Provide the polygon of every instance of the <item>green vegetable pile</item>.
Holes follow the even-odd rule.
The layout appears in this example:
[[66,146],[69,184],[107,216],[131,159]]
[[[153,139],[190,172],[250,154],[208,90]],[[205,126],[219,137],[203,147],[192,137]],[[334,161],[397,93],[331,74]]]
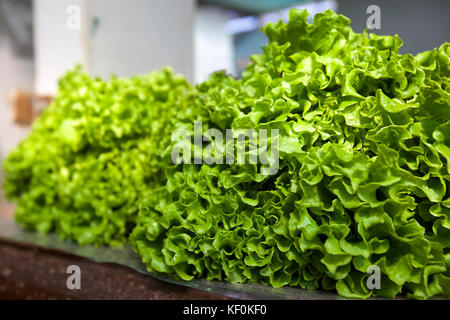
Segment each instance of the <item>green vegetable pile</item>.
[[[269,24],[263,29],[270,40],[262,55],[254,56],[240,81],[219,72],[198,86],[195,103],[179,114],[177,126],[194,134],[193,121],[202,121],[204,131],[209,128],[231,128],[278,129],[280,133],[279,149],[280,161],[276,175],[263,175],[257,164],[174,165],[167,153],[162,160],[168,182],[146,198],[139,213],[137,225],[131,236],[131,242],[150,270],[170,274],[188,280],[196,277],[241,282],[261,282],[277,287],[286,285],[333,290],[346,297],[366,298],[373,294],[393,297],[402,291],[414,298],[427,298],[437,294],[450,294],[450,220],[449,162],[450,156],[449,44],[417,56],[397,54],[402,41],[397,37],[357,34],[352,31],[349,19],[329,11],[315,16],[313,24],[307,24],[307,12],[292,10],[288,23]],[[382,274],[380,290],[368,290],[366,284],[370,265],[379,266]]]
[[176,76],[168,69],[146,75],[129,78],[113,78],[109,81],[91,78],[78,67],[68,73],[60,80],[58,94],[52,103],[34,123],[32,133],[11,152],[4,162],[5,177],[4,192],[10,199],[18,201],[15,218],[22,226],[43,232],[55,230],[63,238],[73,239],[80,244],[114,245],[124,243],[135,224],[139,203],[146,192],[161,184],[162,173],[158,166],[161,147],[170,141],[170,120],[182,108],[182,97],[192,91],[191,86],[181,76]]
[[[199,277],[237,282],[258,282],[278,287],[289,285],[309,289],[335,290],[344,297],[365,298],[374,295],[392,297],[402,294],[414,299],[426,299],[436,295],[450,296],[450,142],[450,43],[416,56],[398,54],[402,41],[397,37],[353,33],[348,19],[329,11],[315,15],[312,24],[307,23],[308,12],[292,9],[288,23],[269,24],[263,29],[269,40],[261,55],[255,55],[240,80],[219,72],[194,88],[166,70],[147,76],[101,82],[75,70],[62,79],[58,97],[36,124],[33,133],[9,156],[4,165],[7,177],[5,189],[9,196],[18,199],[17,221],[27,227],[43,231],[53,230],[80,243],[111,244],[123,242],[131,229],[130,242],[149,270],[188,280]],[[180,141],[170,138],[173,133],[181,130],[195,137],[195,122],[201,122],[203,134],[209,129],[278,129],[279,163],[274,174],[265,174],[260,163],[173,163],[172,156]],[[374,265],[381,271],[380,289],[368,289],[366,282]],[[193,159],[199,155],[193,140],[189,141]],[[206,159],[208,142],[204,142],[202,158]],[[250,142],[246,141],[246,156],[250,158]],[[275,147],[276,141],[269,137],[267,146]],[[217,144],[212,153],[218,154]]]

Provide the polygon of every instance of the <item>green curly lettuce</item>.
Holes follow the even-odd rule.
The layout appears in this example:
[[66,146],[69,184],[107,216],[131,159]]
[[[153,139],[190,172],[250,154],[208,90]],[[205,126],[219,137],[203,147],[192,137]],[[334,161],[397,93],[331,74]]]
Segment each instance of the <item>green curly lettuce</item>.
[[24,227],[43,232],[55,231],[63,238],[72,239],[81,244],[123,244],[135,223],[139,204],[143,194],[161,183],[163,176],[158,166],[161,145],[166,145],[170,141],[171,123],[174,114],[183,107],[181,97],[190,93],[191,87],[184,78],[173,74],[171,70],[166,69],[146,75],[127,78],[112,77],[110,81],[90,77],[79,66],[60,79],[58,93],[53,102],[34,123],[32,133],[9,154],[4,163],[5,176],[4,193],[11,199],[17,201],[15,220]]
[[[171,156],[176,140],[162,150],[160,166],[167,181],[144,197],[130,242],[149,270],[188,280],[199,277],[237,282],[258,282],[278,287],[289,285],[309,289],[336,290],[342,297],[367,298],[374,295],[394,298],[400,293],[416,299],[426,299],[436,295],[450,296],[450,185],[450,134],[450,44],[446,43],[439,48],[416,56],[398,54],[403,41],[398,37],[353,32],[348,19],[331,11],[315,15],[312,24],[307,23],[308,12],[292,9],[288,22],[270,23],[263,29],[269,40],[262,54],[255,55],[240,80],[219,72],[197,87],[186,103],[187,107],[177,113],[174,128],[194,135],[194,121],[201,121],[203,129],[279,129],[279,169],[274,175],[263,175],[260,164],[211,164],[173,163]],[[366,283],[370,266],[378,266],[381,272],[381,289],[368,289]]]

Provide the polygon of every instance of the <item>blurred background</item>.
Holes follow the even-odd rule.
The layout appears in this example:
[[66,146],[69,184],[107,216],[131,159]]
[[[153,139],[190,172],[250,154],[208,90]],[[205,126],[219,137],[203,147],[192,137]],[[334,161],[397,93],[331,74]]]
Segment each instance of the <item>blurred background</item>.
[[[379,34],[398,34],[405,42],[402,53],[416,53],[432,49],[449,40],[450,20],[450,1],[446,0],[367,0],[323,0],[313,1],[291,0],[114,0],[0,0],[0,162],[17,143],[28,134],[32,121],[51,100],[57,89],[57,79],[68,69],[79,63],[92,75],[107,78],[113,73],[119,76],[129,76],[150,71],[168,65],[194,83],[198,83],[206,79],[211,72],[223,69],[238,77],[249,61],[249,56],[260,52],[267,39],[259,29],[267,23],[287,19],[289,9],[294,7],[307,9],[311,15],[330,9],[343,14],[351,19],[354,30],[360,32],[366,28],[369,15],[367,8],[371,5],[378,5],[380,9],[380,29],[370,31]],[[0,207],[6,203],[0,194]],[[0,169],[0,183],[3,174]]]

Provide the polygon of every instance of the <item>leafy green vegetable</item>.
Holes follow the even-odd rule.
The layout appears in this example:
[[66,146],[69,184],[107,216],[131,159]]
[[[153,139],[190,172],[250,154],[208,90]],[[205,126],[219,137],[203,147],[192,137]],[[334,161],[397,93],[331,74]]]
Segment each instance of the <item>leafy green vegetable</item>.
[[8,157],[4,163],[6,178],[4,186],[5,192],[9,198],[19,200],[15,216],[17,222],[25,227],[45,232],[55,230],[64,238],[70,238],[81,244],[123,244],[135,222],[140,200],[145,192],[160,184],[162,175],[158,165],[161,146],[166,145],[170,138],[172,117],[179,110],[183,109],[181,97],[190,93],[191,87],[182,77],[176,76],[168,69],[143,76],[128,78],[113,78],[109,81],[91,78],[78,67],[68,73],[60,80],[58,96],[33,125],[32,133]]
[[[15,219],[25,227],[45,232],[54,231],[81,244],[120,244],[131,233],[129,240],[149,270],[188,280],[199,277],[237,282],[259,282],[278,287],[288,285],[311,289],[335,290],[344,297],[365,298],[375,295],[393,297],[401,293],[418,300],[438,295],[450,296],[450,166],[450,43],[416,56],[398,54],[402,41],[397,37],[353,33],[347,18],[329,11],[317,14],[309,25],[306,11],[291,10],[289,23],[268,24],[263,30],[269,39],[262,54],[253,56],[241,80],[217,72],[195,88],[168,70],[131,78],[93,79],[77,68],[61,79],[59,95],[34,125],[32,134],[9,155],[4,164],[6,174],[5,191],[9,198],[19,201]],[[278,130],[279,137],[258,138],[267,144],[252,150],[250,140],[244,140],[246,158],[279,144],[278,168],[268,174],[264,163],[205,162],[211,154],[217,158],[223,146],[205,140],[200,150],[192,140],[182,142],[191,152],[182,156],[204,159],[203,163],[174,163],[172,156],[181,141],[172,134],[182,132],[193,138],[196,133],[196,123],[201,123],[201,131],[235,129]],[[375,265],[381,272],[380,289],[368,289],[367,282]],[[240,146],[233,140],[234,150]]]
[[[311,24],[307,23],[307,11],[291,10],[289,23],[268,24],[263,30],[269,39],[263,53],[252,57],[252,62],[239,80],[218,72],[196,88],[195,99],[176,115],[175,128],[194,135],[194,121],[201,121],[204,129],[279,129],[279,171],[273,175],[262,175],[259,164],[174,164],[170,156],[177,142],[164,149],[160,165],[167,181],[144,198],[130,241],[150,271],[162,272],[185,280],[199,277],[237,282],[260,282],[277,287],[288,285],[311,289],[337,290],[340,295],[355,298],[366,298],[372,295],[394,297],[400,292],[418,300],[440,294],[450,296],[450,192],[448,188],[450,177],[450,119],[449,72],[450,46],[447,42],[438,49],[414,56],[397,53],[403,42],[397,37],[353,33],[347,18],[329,11],[317,14]],[[368,289],[366,282],[370,265],[381,269],[381,289]]]

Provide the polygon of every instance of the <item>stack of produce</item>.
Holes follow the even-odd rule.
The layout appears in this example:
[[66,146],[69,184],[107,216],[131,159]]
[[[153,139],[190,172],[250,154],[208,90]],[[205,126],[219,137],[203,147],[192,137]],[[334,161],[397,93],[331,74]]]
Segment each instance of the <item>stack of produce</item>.
[[[7,176],[6,191],[20,201],[16,218],[24,226],[44,231],[54,230],[81,243],[113,243],[122,241],[132,227],[130,242],[149,270],[188,280],[198,277],[236,282],[257,282],[279,287],[288,285],[309,289],[335,290],[344,297],[365,298],[374,295],[393,297],[401,293],[417,300],[439,295],[450,296],[450,168],[450,44],[414,56],[397,53],[403,42],[397,37],[353,33],[348,19],[331,11],[317,14],[309,25],[306,11],[291,10],[288,23],[269,24],[263,29],[269,40],[261,55],[255,55],[240,80],[219,71],[193,89],[182,80],[165,71],[141,78],[119,79],[103,82],[75,71],[62,79],[59,97],[38,122],[31,136],[10,155],[5,164]],[[174,164],[174,152],[180,145],[179,139],[170,139],[176,131],[195,138],[198,122],[204,135],[208,129],[228,130],[268,130],[267,148],[278,148],[276,166],[267,172],[267,165],[248,161],[255,150],[246,139],[246,163],[222,161],[200,163],[186,159],[207,159],[209,153],[220,155],[225,146],[205,141],[199,151],[194,139],[182,141],[193,152]],[[374,268],[381,271],[380,288],[368,288],[367,280]],[[280,135],[275,139],[270,133],[277,130]]]
[[59,92],[55,99],[34,124],[32,133],[13,150],[4,163],[5,176],[4,191],[9,198],[18,202],[15,218],[24,227],[44,232],[54,230],[64,238],[70,238],[81,244],[111,245],[125,243],[130,231],[134,227],[139,204],[145,192],[160,184],[162,176],[159,166],[160,148],[170,141],[170,123],[173,115],[182,109],[183,97],[193,90],[183,77],[176,76],[168,69],[146,75],[129,78],[112,78],[109,82],[90,77],[78,67],[65,75],[59,82]]

